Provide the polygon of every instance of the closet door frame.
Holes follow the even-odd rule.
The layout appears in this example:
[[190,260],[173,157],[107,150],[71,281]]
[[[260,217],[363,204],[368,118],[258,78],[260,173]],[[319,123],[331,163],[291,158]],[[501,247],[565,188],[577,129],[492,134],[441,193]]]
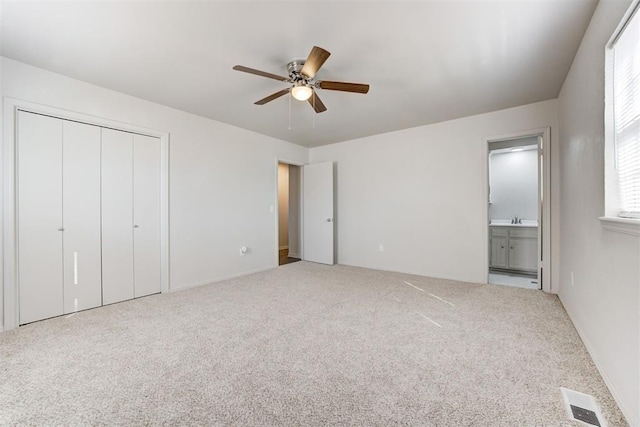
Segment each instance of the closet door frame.
[[3,196],[2,223],[4,238],[1,249],[3,262],[0,266],[0,275],[2,282],[0,295],[3,323],[0,327],[0,331],[13,329],[19,326],[19,298],[17,236],[18,224],[17,211],[17,146],[18,142],[17,125],[18,111],[23,111],[127,132],[159,138],[161,167],[160,174],[160,209],[161,267],[161,293],[170,292],[169,273],[169,133],[163,131],[107,119],[8,97],[5,97],[3,107],[5,127],[3,131],[2,158]]

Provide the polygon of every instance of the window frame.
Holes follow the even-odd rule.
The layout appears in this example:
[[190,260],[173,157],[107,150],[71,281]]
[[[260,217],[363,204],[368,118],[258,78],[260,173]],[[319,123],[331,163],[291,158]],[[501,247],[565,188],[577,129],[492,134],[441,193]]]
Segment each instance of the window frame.
[[604,216],[599,218],[602,225],[606,230],[628,234],[640,235],[640,219],[623,217],[619,216],[621,209],[620,193],[616,163],[616,146],[614,96],[614,70],[614,45],[632,19],[640,19],[640,0],[634,0],[621,20],[605,48],[605,129],[605,148],[604,159],[605,197]]

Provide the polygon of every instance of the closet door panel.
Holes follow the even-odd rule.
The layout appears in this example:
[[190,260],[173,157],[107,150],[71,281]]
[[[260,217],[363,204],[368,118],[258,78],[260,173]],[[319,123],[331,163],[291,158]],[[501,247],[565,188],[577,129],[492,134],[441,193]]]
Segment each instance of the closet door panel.
[[160,139],[146,136],[134,135],[133,171],[134,207],[134,258],[135,298],[161,292],[161,275],[160,214]]
[[63,255],[62,218],[62,120],[25,112],[18,112],[18,162],[17,166],[18,204],[18,270],[19,292],[19,323],[23,324],[63,314]]
[[67,121],[63,121],[63,179],[64,255],[64,312],[69,313],[102,305],[101,273],[100,172],[100,127]]
[[107,129],[102,129],[102,154],[101,158],[102,170],[102,268],[103,304],[109,304],[134,298],[133,228],[133,135],[129,133]]

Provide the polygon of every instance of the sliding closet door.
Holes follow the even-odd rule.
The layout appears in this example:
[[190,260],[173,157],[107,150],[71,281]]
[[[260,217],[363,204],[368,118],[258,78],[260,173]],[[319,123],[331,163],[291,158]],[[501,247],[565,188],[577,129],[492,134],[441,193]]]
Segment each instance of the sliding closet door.
[[100,148],[101,128],[94,126],[63,120],[63,206],[64,228],[63,236],[64,270],[64,312],[69,313],[102,305],[101,276],[100,168]]
[[129,133],[102,128],[102,265],[103,304],[108,304],[134,298],[133,229],[133,135]]
[[19,323],[23,324],[63,314],[63,245],[62,228],[62,145],[63,125],[61,120],[30,113],[18,112],[18,162],[17,166],[18,194],[18,271],[20,316]]
[[134,135],[133,168],[134,256],[134,288],[135,298],[161,292],[160,222],[160,139],[146,136]]

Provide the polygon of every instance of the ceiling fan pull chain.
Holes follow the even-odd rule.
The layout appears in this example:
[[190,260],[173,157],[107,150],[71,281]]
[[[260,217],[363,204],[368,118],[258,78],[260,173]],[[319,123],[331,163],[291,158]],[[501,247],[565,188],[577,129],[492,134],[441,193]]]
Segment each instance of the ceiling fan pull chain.
[[315,115],[316,117],[315,108],[316,110],[315,105],[316,97],[314,92],[312,96],[313,96],[312,100],[313,104],[313,108],[314,112],[312,114],[312,129],[315,129]]
[[292,95],[290,94],[288,98],[288,130],[291,130],[291,101]]

